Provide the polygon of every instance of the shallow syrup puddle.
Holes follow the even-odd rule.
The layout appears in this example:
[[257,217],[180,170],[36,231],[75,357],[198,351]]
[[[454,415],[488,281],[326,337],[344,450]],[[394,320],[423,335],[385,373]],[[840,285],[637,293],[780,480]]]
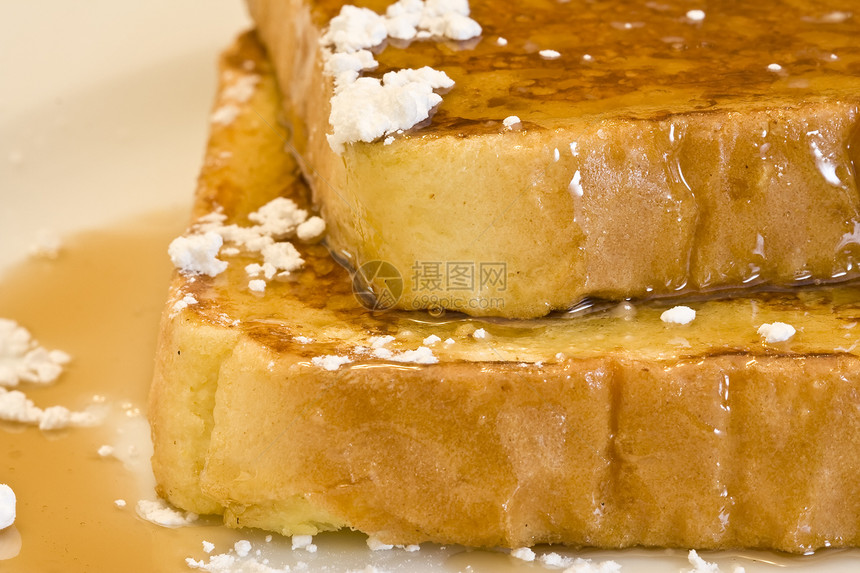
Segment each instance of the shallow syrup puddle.
[[[138,499],[153,499],[146,426],[143,414],[152,371],[158,323],[171,271],[165,248],[185,227],[188,215],[181,211],[143,216],[115,227],[83,233],[65,241],[59,259],[29,259],[0,276],[0,317],[13,319],[30,331],[45,348],[66,350],[74,359],[56,384],[44,388],[20,387],[40,407],[58,404],[78,410],[92,403],[95,395],[102,396],[111,413],[103,426],[51,432],[0,422],[0,483],[9,483],[19,498],[15,526],[0,533],[0,570],[6,573],[101,571],[189,571],[184,558],[207,559],[200,543],[205,540],[215,543],[215,554],[227,552],[238,539],[249,539],[259,560],[270,558],[272,567],[303,571],[340,572],[374,566],[381,571],[545,571],[560,570],[514,559],[499,551],[470,551],[460,547],[423,545],[419,552],[367,551],[364,535],[349,533],[326,534],[315,537],[319,552],[291,551],[289,540],[276,535],[270,544],[264,531],[233,531],[205,519],[197,526],[168,530],[145,521],[134,513]],[[707,559],[719,562],[724,572],[742,564],[748,572],[782,570],[845,572],[856,570],[860,557],[859,551],[841,551],[800,558],[760,552],[702,554]],[[685,551],[577,551],[552,548],[537,548],[538,557],[553,550],[565,556],[618,561],[625,573],[690,570]],[[100,457],[97,450],[104,444],[115,446],[117,457]],[[113,505],[118,498],[127,501],[123,509]]]
[[[25,384],[19,388],[40,407],[60,404],[78,410],[92,403],[93,395],[102,395],[112,414],[102,426],[47,432],[18,424],[0,423],[0,481],[10,484],[18,499],[15,529],[0,534],[0,570],[10,573],[60,571],[165,571],[165,564],[175,563],[177,571],[205,537],[214,541],[234,534],[221,527],[170,529],[155,526],[135,516],[136,501],[154,497],[146,443],[147,426],[133,408],[144,410],[152,368],[157,326],[171,271],[165,245],[184,228],[188,216],[183,211],[142,217],[114,228],[83,233],[66,241],[57,260],[30,259],[0,276],[0,317],[13,319],[26,328],[45,348],[65,350],[73,359],[57,383],[41,389]],[[104,444],[116,445],[133,467],[113,457],[101,458],[96,451]],[[114,506],[116,498],[128,502],[124,509]]]

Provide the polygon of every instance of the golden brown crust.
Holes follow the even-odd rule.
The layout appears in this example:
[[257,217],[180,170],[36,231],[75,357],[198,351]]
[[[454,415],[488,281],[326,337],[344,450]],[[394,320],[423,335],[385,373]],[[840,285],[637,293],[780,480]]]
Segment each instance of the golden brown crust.
[[[176,278],[162,325],[150,407],[155,452],[153,466],[161,493],[177,506],[200,512],[223,513],[228,525],[261,527],[288,534],[351,527],[394,543],[436,542],[515,547],[545,542],[607,547],[639,545],[706,548],[759,547],[801,552],[821,547],[860,545],[860,359],[856,354],[860,296],[855,288],[761,295],[757,298],[698,302],[699,317],[687,328],[662,324],[659,307],[639,306],[632,321],[612,312],[575,319],[553,317],[537,322],[493,322],[364,311],[352,296],[345,271],[330,261],[322,246],[298,246],[308,265],[288,282],[270,285],[262,298],[247,291],[243,254],[219,277]],[[222,62],[222,91],[245,72],[242,62],[251,60],[260,79],[256,92],[229,126],[214,126],[197,192],[195,212],[199,217],[218,205],[234,221],[281,193],[301,200],[305,191],[290,156],[283,152],[278,122],[278,91],[254,35],[243,36]],[[360,353],[371,335],[393,334],[392,349],[416,348],[432,332],[456,342],[433,345],[438,364],[393,363]],[[775,345],[762,344],[755,325],[787,317],[799,328],[795,340]],[[331,372],[313,364],[313,356],[348,355],[354,362]],[[171,307],[181,293],[193,293],[199,302],[178,313]],[[469,334],[483,326],[491,336],[480,341]]]

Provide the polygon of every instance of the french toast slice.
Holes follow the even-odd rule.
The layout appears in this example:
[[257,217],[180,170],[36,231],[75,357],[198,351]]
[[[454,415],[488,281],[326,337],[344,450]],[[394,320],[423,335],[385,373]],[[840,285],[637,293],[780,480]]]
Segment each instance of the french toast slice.
[[[432,542],[515,547],[546,543],[606,547],[649,546],[711,548],[758,547],[794,552],[860,544],[860,288],[847,286],[760,293],[746,297],[689,302],[698,315],[686,326],[661,321],[666,306],[656,301],[588,313],[519,321],[397,311],[372,312],[352,292],[350,276],[320,244],[296,244],[305,267],[268,284],[263,294],[251,291],[245,266],[260,261],[252,252],[220,253],[228,268],[214,277],[176,273],[162,320],[149,410],[154,446],[153,468],[162,497],[193,512],[221,514],[230,527],[256,527],[287,534],[307,534],[348,527],[396,544]],[[278,88],[268,60],[254,33],[247,33],[223,55],[215,117],[237,85],[256,86],[246,101],[236,103],[231,123],[214,122],[195,198],[192,232],[215,211],[237,224],[246,224],[250,213],[279,196],[307,207],[307,191],[293,157],[284,151]],[[798,332],[787,341],[767,344],[757,332],[762,323],[791,323]]]
[[[782,286],[856,278],[860,215],[857,182],[860,94],[859,15],[844,12],[844,2],[771,0],[741,6],[730,1],[709,2],[705,14],[678,0],[604,3],[472,0],[471,15],[483,28],[483,35],[467,43],[435,39],[401,42],[391,39],[373,50],[379,68],[363,72],[366,78],[424,65],[446,72],[455,83],[427,123],[368,142],[349,143],[341,156],[328,143],[333,84],[320,43],[330,21],[349,0],[247,0],[283,87],[293,143],[329,229],[327,243],[354,270],[371,261],[387,261],[399,271],[405,283],[397,308],[447,308],[478,316],[534,317],[570,307],[588,295],[614,299],[666,296],[766,284]],[[392,0],[353,2],[383,15]],[[505,268],[504,282],[481,274],[482,264]],[[502,122],[512,115],[522,120],[512,128]]]

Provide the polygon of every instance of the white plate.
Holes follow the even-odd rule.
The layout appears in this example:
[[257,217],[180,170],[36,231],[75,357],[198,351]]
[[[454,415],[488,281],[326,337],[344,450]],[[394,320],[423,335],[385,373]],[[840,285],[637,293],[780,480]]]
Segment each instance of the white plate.
[[[96,0],[80,3],[43,0],[39,2],[5,2],[0,5],[0,76],[3,88],[0,92],[0,270],[25,257],[43,229],[58,234],[109,224],[128,216],[168,208],[187,209],[205,143],[208,113],[215,85],[215,57],[236,32],[249,25],[240,0],[161,0],[136,3]],[[286,563],[306,562],[311,570],[343,570],[372,564],[390,571],[536,571],[544,567],[519,561],[497,552],[466,552],[461,548],[425,548],[418,553],[366,551],[362,538],[353,534],[320,535],[317,554],[274,553]],[[748,572],[775,571],[784,568],[807,572],[845,573],[860,570],[858,552],[840,552],[799,559],[765,553],[705,554],[728,572],[740,563]],[[641,551],[622,552],[583,552],[578,555],[599,560],[616,559],[627,573],[689,570],[685,552]],[[199,546],[188,547],[188,555],[203,557]],[[184,570],[184,563],[175,563],[176,570]]]

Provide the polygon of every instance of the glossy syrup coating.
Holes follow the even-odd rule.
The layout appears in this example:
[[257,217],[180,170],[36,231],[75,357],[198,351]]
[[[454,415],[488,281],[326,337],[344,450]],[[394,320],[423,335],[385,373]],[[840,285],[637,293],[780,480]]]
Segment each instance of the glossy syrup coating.
[[[860,16],[852,12],[850,3],[838,0],[741,2],[729,0],[696,2],[674,0],[617,2],[537,0],[509,2],[471,0],[471,15],[484,28],[481,38],[466,42],[417,41],[407,44],[392,42],[377,55],[381,67],[368,75],[378,76],[392,69],[428,66],[444,70],[457,82],[433,118],[432,124],[421,129],[421,134],[456,134],[497,133],[497,122],[512,114],[534,127],[556,128],[573,116],[656,118],[693,111],[734,110],[795,104],[802,100],[818,100],[850,90],[860,94]],[[389,2],[322,2],[316,2],[317,23],[324,26],[346,3],[365,6],[383,14]],[[540,56],[541,50],[556,50],[561,56],[551,60]],[[693,10],[705,12],[700,21]]]

